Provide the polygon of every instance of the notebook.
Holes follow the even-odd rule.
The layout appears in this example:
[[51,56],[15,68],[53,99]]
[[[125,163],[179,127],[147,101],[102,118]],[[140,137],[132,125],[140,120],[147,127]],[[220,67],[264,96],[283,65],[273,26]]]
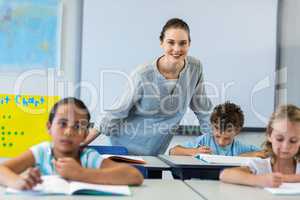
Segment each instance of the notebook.
[[58,176],[54,175],[48,176],[42,176],[43,182],[35,187],[31,190],[18,190],[11,188],[6,188],[6,193],[11,194],[16,194],[41,195],[73,195],[77,194],[94,195],[119,195],[123,196],[131,194],[128,186],[120,185],[109,185],[91,184],[82,182],[72,181],[68,181]]
[[138,156],[132,156],[122,155],[118,155],[102,154],[104,155],[100,155],[104,158],[108,158],[114,161],[119,162],[125,162],[135,164],[146,164],[146,162],[142,157]]
[[248,164],[251,160],[256,159],[262,159],[260,158],[254,157],[250,157],[232,156],[216,155],[206,154],[198,154],[194,157],[206,163],[211,164],[229,165],[232,166],[248,166]]
[[272,193],[272,194],[279,195],[300,195],[300,183],[284,183],[277,188],[263,188],[266,190]]

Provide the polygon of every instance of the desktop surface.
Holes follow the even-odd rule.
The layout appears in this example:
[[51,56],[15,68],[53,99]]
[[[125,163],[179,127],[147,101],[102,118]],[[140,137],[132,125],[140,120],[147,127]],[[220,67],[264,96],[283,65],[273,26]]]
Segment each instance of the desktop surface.
[[21,195],[9,195],[4,193],[5,189],[6,188],[0,187],[0,199],[7,200],[28,200],[26,199],[35,200],[94,200],[101,200],[99,199],[112,200],[118,199],[127,200],[138,200],[142,199],[145,200],[162,199],[181,200],[185,199],[194,200],[202,200],[202,198],[188,186],[182,181],[176,180],[145,180],[142,186],[134,186],[130,187],[131,192],[132,192],[131,196],[97,196],[75,195],[70,196],[62,195],[53,195],[35,196],[25,195],[27,196]]
[[300,195],[291,196],[287,195],[274,195],[267,191],[262,188],[256,187],[247,186],[239,185],[224,183],[220,181],[204,180],[186,180],[185,182],[199,194],[202,198],[210,200],[211,199],[219,199],[242,200],[278,200],[300,200]]

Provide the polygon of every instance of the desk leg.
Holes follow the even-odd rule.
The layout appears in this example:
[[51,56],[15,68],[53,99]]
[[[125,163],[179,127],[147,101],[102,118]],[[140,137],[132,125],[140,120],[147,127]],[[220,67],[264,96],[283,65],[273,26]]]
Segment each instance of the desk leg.
[[152,179],[162,179],[162,170],[154,170],[148,169],[147,176],[147,178]]
[[192,178],[196,178],[210,180],[219,180],[219,175],[220,171],[219,169],[213,170],[215,169],[203,169],[185,168],[184,169],[178,168],[173,168],[172,171],[173,178],[176,179],[187,180]]

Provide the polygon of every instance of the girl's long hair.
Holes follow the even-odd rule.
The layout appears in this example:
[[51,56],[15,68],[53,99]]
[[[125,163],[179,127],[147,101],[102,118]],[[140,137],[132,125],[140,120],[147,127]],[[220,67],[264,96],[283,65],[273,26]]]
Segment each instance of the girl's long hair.
[[[289,104],[287,105],[283,105],[279,107],[278,108],[271,116],[271,117],[268,123],[266,131],[266,135],[267,137],[271,135],[272,134],[274,122],[280,120],[286,120],[293,123],[300,123],[300,108],[294,105]],[[266,140],[263,145],[264,145],[264,150],[271,158],[273,164],[276,158],[276,157],[273,151],[271,142],[270,142],[267,140]],[[295,160],[299,161],[300,159],[300,148],[299,148],[297,153],[295,156]]]

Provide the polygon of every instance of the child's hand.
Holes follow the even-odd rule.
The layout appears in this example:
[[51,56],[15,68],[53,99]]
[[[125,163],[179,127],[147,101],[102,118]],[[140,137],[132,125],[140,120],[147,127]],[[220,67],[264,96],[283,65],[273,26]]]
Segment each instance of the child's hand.
[[279,187],[282,183],[283,181],[283,177],[281,173],[268,173],[270,174],[263,175],[263,182],[262,186],[265,187]]
[[41,175],[39,169],[35,168],[29,168],[27,172],[24,175],[20,176],[20,178],[15,181],[14,185],[12,185],[13,188],[21,190],[29,190],[34,188],[37,184],[42,183]]
[[68,179],[74,180],[78,180],[78,178],[81,174],[82,169],[83,169],[79,163],[75,160],[72,158],[59,158],[57,161],[53,160],[54,165],[56,169],[56,170],[61,177]]
[[201,146],[196,149],[196,154],[202,153],[207,154],[212,154],[212,151],[210,147],[206,146]]

